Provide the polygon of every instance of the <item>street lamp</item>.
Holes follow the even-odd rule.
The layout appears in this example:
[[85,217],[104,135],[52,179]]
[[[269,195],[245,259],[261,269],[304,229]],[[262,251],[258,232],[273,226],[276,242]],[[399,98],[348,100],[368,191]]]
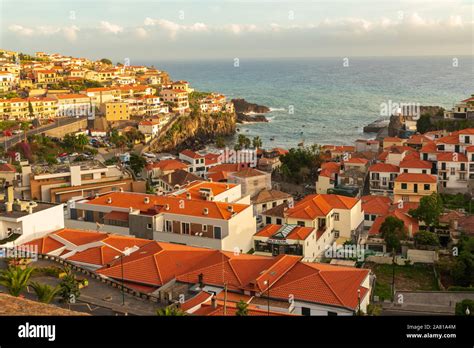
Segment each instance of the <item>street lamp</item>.
[[269,317],[270,315],[270,284],[268,280],[265,280],[264,283],[264,285],[267,285],[267,313]]
[[361,309],[360,294],[360,289],[357,289],[358,297],[358,315],[362,314],[361,313]]
[[121,255],[119,255],[115,256],[114,260],[120,259],[121,267],[121,282],[122,300],[122,305],[125,305],[124,283],[124,276],[123,257],[125,256],[129,256],[132,252],[137,250],[138,248],[139,247],[135,246],[131,248],[125,248]]

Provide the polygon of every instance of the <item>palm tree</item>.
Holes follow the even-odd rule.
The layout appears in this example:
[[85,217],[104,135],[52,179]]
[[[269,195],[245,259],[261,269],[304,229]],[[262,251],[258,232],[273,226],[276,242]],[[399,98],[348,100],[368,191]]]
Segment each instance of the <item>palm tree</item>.
[[236,308],[237,306],[236,316],[248,316],[248,308],[247,310],[248,304],[246,303],[242,300],[241,300],[237,303]]
[[254,137],[252,141],[253,147],[257,149],[262,147],[262,140],[259,136],[255,136],[257,137]]
[[89,143],[87,136],[84,134],[80,134],[77,136],[76,143],[79,147],[80,146],[82,151],[84,151],[84,147]]
[[186,314],[185,312],[178,308],[172,306],[168,306],[168,307],[158,309],[157,311],[157,315],[160,316],[185,316]]
[[22,291],[26,288],[30,277],[33,270],[30,266],[23,269],[17,266],[18,267],[10,267],[6,270],[2,270],[0,274],[0,284],[7,288],[9,293],[13,296],[18,297]]
[[60,285],[53,288],[53,287],[46,284],[42,284],[37,282],[31,282],[30,284],[37,296],[39,301],[45,303],[49,303],[54,299],[61,289]]

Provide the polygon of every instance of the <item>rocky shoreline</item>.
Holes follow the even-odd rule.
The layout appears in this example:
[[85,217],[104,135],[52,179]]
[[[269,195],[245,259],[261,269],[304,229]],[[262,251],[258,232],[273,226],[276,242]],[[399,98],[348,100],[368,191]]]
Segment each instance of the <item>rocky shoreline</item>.
[[245,124],[248,123],[264,122],[268,122],[268,120],[264,114],[270,112],[270,108],[266,106],[256,104],[247,102],[245,99],[232,99],[237,117],[237,123]]

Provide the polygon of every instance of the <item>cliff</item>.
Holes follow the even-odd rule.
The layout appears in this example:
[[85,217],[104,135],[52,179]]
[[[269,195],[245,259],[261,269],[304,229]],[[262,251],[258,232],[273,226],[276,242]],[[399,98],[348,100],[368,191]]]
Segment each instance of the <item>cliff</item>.
[[270,112],[270,109],[266,106],[264,106],[252,103],[247,102],[245,99],[233,99],[231,100],[234,105],[235,111],[237,113],[241,113],[246,114],[251,113],[262,114]]
[[233,113],[225,113],[207,114],[195,113],[188,116],[180,116],[166,132],[158,140],[153,146],[153,150],[157,151],[172,152],[180,151],[187,148],[197,150],[208,144],[213,143],[217,137],[231,135],[235,133],[236,125],[236,115]]

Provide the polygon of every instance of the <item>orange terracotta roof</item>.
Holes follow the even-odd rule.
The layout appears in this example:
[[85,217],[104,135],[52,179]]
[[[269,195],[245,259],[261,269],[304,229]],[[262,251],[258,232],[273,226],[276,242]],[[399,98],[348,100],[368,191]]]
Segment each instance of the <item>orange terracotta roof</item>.
[[326,216],[333,208],[340,209],[351,209],[359,201],[355,198],[331,194],[317,194],[313,195],[309,195],[297,203],[294,207],[287,210],[286,214],[288,217],[314,220],[317,217]]
[[419,182],[434,183],[438,182],[435,176],[427,174],[411,173],[401,173],[395,180],[395,182]]
[[2,163],[4,164],[0,164],[0,172],[11,172],[16,173],[17,171],[16,167],[12,165],[7,163]]
[[180,154],[182,154],[186,156],[195,159],[200,158],[204,157],[203,156],[191,150],[187,149],[180,152]]
[[[86,204],[104,206],[124,208],[131,208],[139,210],[143,213],[148,213],[153,215],[161,213],[176,214],[227,220],[231,219],[234,215],[239,213],[248,208],[249,206],[244,204],[230,203],[192,199],[187,199],[183,200],[181,197],[167,196],[161,196],[124,192],[112,192],[87,201]],[[233,211],[229,211],[228,207],[231,207]],[[203,209],[207,207],[207,214]],[[107,202],[111,199],[110,203]]]
[[474,135],[474,128],[469,128],[461,130],[457,133],[461,135],[467,134]]
[[181,310],[186,312],[187,311],[211,299],[214,295],[211,293],[204,291],[202,291],[198,293],[198,294],[184,302],[180,305]]
[[163,171],[175,170],[180,169],[187,169],[188,165],[181,161],[173,159],[168,159],[164,160],[160,160],[162,161],[152,163],[147,165],[145,169],[149,170],[157,168],[162,170]]
[[444,137],[440,138],[434,141],[438,144],[448,144],[455,145],[459,144],[459,132],[454,132]]
[[[185,186],[179,191],[180,193],[175,195],[176,197],[187,198],[187,193],[191,193],[191,198],[201,200],[206,198],[202,196],[201,192],[206,189],[211,190],[212,194],[215,196],[227,191],[237,186],[237,184],[225,183],[214,182],[198,181],[193,181]],[[185,190],[184,193],[180,191]]]
[[384,215],[388,213],[390,206],[392,202],[390,198],[385,196],[369,195],[371,196],[365,196],[361,197],[362,203],[362,208],[366,214]]
[[423,145],[423,146],[420,150],[421,153],[437,153],[438,151],[437,147],[435,142],[431,142]]
[[404,159],[400,164],[400,168],[409,168],[426,169],[430,169],[433,167],[432,166],[431,162],[417,159]]
[[70,93],[72,94],[58,94],[54,96],[59,99],[86,99],[90,100],[90,99],[87,95],[83,94],[74,94]]
[[367,159],[363,158],[357,158],[353,157],[343,163],[356,164],[367,164],[369,161]]
[[380,229],[383,223],[388,216],[391,216],[399,219],[403,221],[404,225],[408,232],[411,225],[412,230],[412,234],[416,234],[419,230],[419,225],[417,219],[413,218],[399,210],[394,210],[383,216],[378,216],[369,230],[369,235],[376,235],[380,233]]
[[383,163],[377,163],[369,167],[369,171],[372,172],[384,172],[395,173],[399,173],[399,167],[395,165]]
[[463,154],[462,153],[448,152],[437,153],[437,159],[438,161],[447,162],[468,162],[468,161],[467,157]]
[[[314,228],[310,227],[297,226],[295,225],[293,229],[284,239],[297,240],[306,240],[309,236],[314,230]],[[255,234],[254,236],[263,237],[275,237],[275,234],[283,227],[285,227],[289,225],[284,225],[268,224]],[[277,239],[282,239],[281,237]]]

